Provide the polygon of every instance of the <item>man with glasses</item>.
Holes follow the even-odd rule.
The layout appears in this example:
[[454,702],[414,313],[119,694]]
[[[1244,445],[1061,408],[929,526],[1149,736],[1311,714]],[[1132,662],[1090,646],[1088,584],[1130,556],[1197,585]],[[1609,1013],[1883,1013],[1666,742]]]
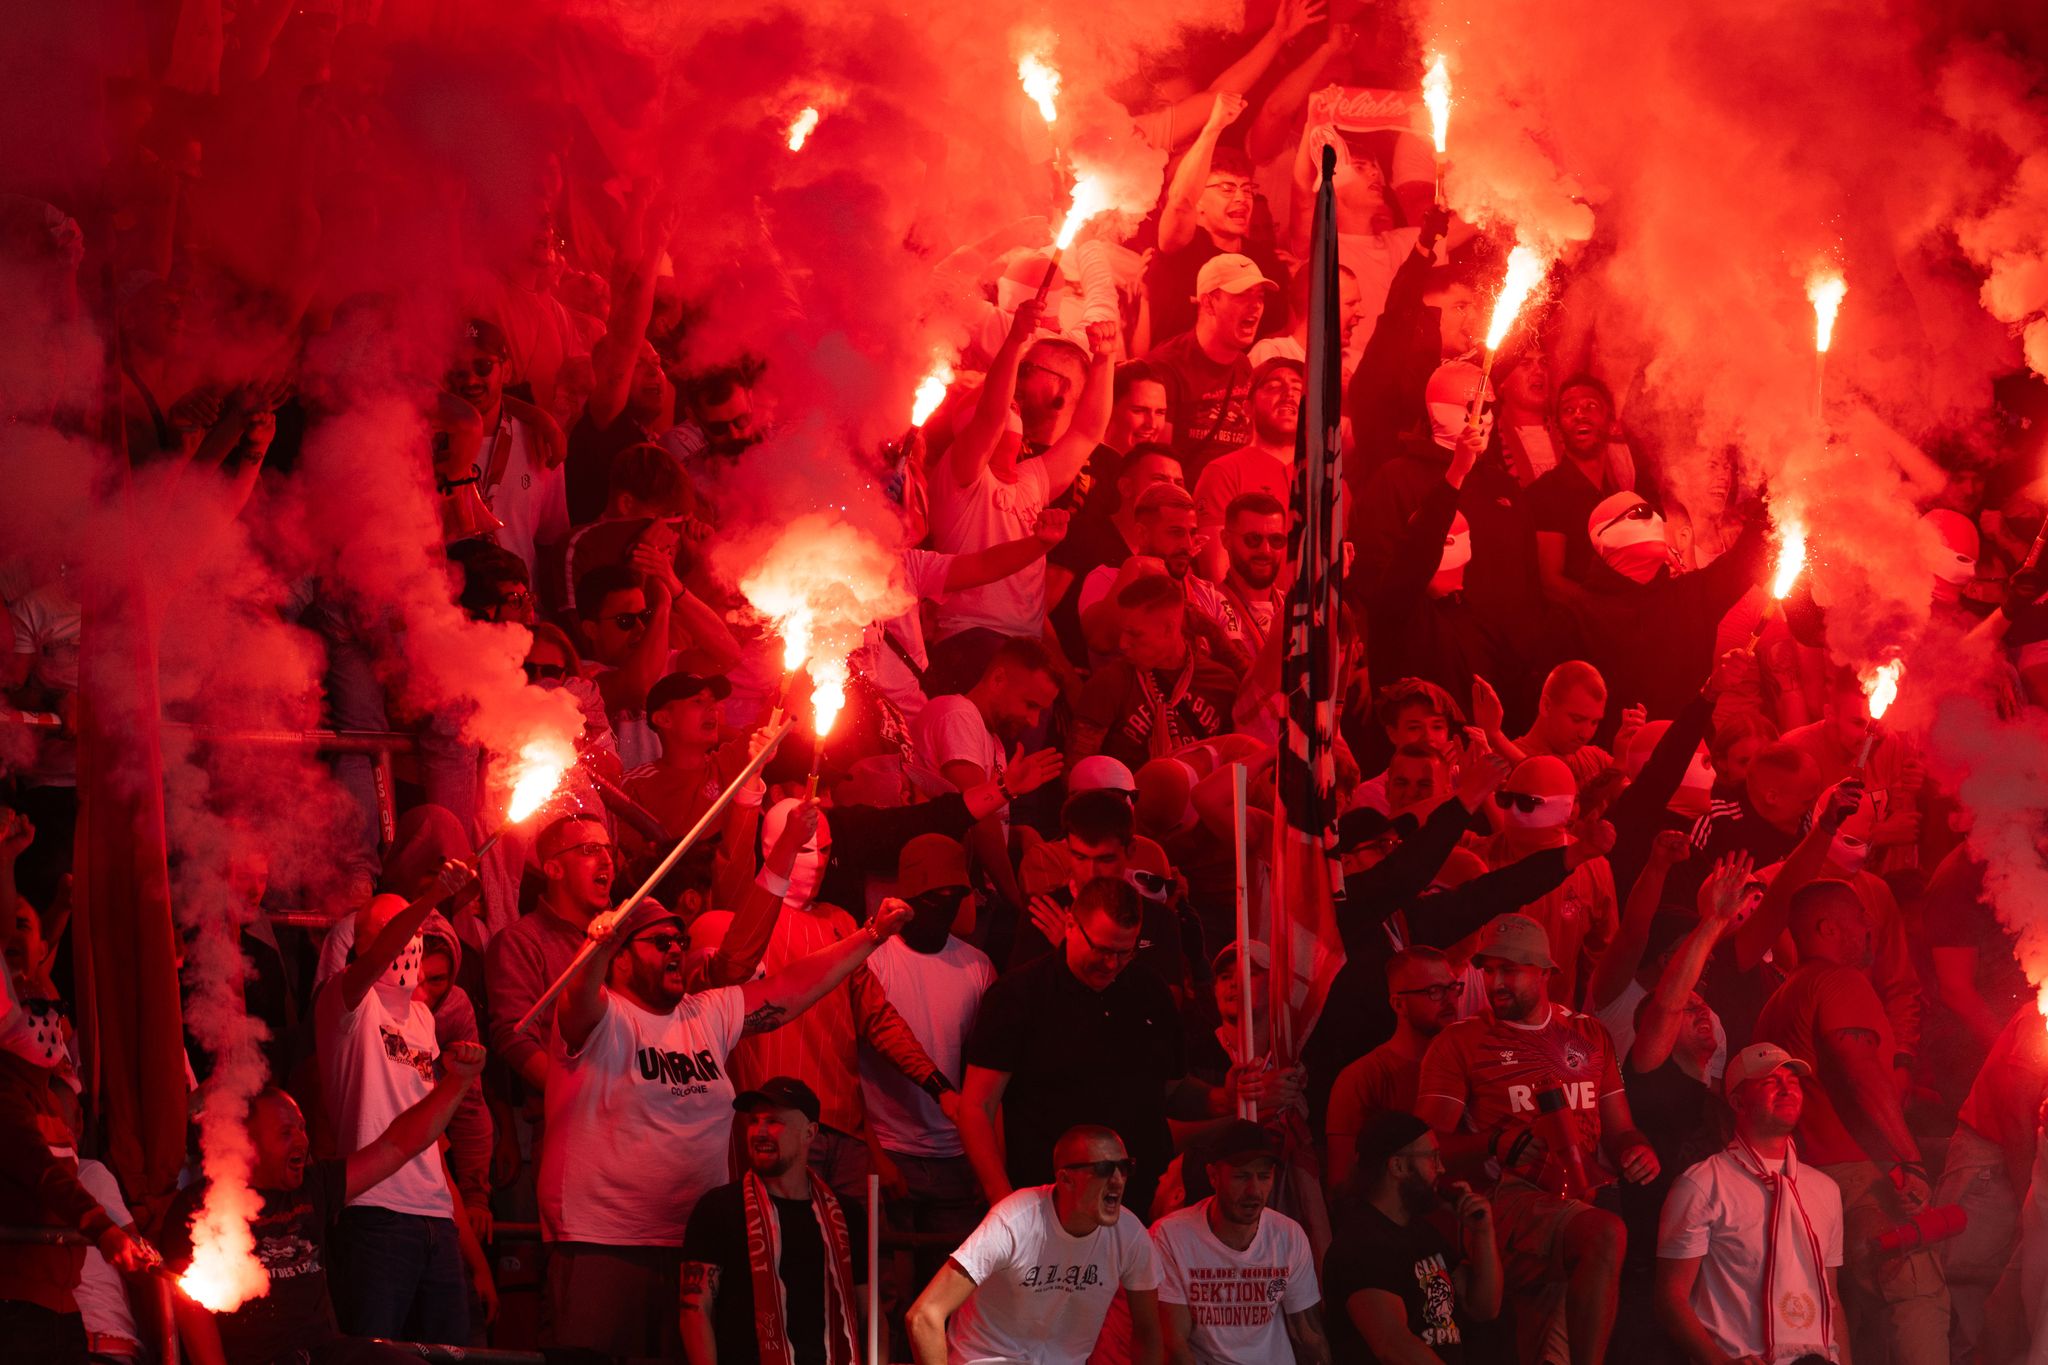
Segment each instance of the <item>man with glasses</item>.
[[[1116,653],[1123,619],[1115,599],[1141,577],[1164,575],[1180,589],[1189,609],[1189,626],[1220,656],[1225,654],[1222,598],[1214,583],[1192,573],[1198,541],[1196,503],[1184,489],[1164,483],[1147,488],[1137,501],[1136,516],[1138,535],[1133,554],[1119,566],[1095,568],[1082,583],[1078,603],[1081,625],[1090,650],[1090,665],[1100,667]],[[1236,672],[1248,671],[1251,660],[1248,656],[1220,659]]]
[[[1581,1001],[1579,986],[1619,929],[1619,905],[1611,867],[1604,855],[1578,863],[1562,884],[1520,910],[1543,926],[1559,973],[1551,988],[1558,1001]],[[1571,769],[1562,758],[1541,754],[1519,762],[1494,798],[1500,832],[1482,854],[1497,868],[1575,842],[1569,827],[1577,809],[1577,783]]]
[[1226,638],[1246,656],[1256,660],[1266,647],[1281,612],[1283,594],[1278,581],[1287,556],[1288,518],[1284,497],[1256,490],[1234,494],[1224,511],[1219,537],[1227,569],[1219,583],[1223,607],[1222,629]]
[[[1147,1209],[1174,1150],[1168,1114],[1197,1120],[1224,1116],[1234,1110],[1235,1092],[1186,1082],[1183,1029],[1170,990],[1138,957],[1143,917],[1138,891],[1122,878],[1098,877],[1082,885],[1060,948],[1001,977],[985,997],[968,1044],[959,1123],[963,1144],[988,1200],[998,1204],[1016,1188],[1048,1180],[1055,1137],[1075,1124],[1106,1124],[1125,1135],[1136,1163],[1128,1194],[1133,1206]],[[1000,1108],[1002,1136],[995,1129]]]
[[1061,809],[1062,842],[1056,847],[1067,856],[1067,882],[1031,895],[1026,920],[1018,926],[1008,961],[1012,970],[1053,951],[1053,944],[1064,942],[1072,912],[1084,887],[1098,877],[1126,880],[1140,891],[1143,917],[1136,958],[1172,989],[1184,993],[1189,983],[1189,970],[1179,931],[1179,918],[1170,902],[1172,879],[1131,867],[1135,833],[1135,813],[1130,796],[1114,789],[1075,792]]
[[[834,990],[911,917],[902,901],[885,901],[868,925],[765,977],[693,994],[685,987],[689,934],[678,917],[650,899],[626,912],[607,912],[591,920],[586,935],[594,950],[577,966],[559,1000],[549,1050],[549,1075],[538,1187],[543,1232],[551,1251],[547,1275],[553,1344],[625,1356],[677,1357],[681,1250],[691,1211],[704,1193],[726,1183],[735,1089],[728,1057],[743,1037],[779,1029]],[[793,841],[779,841],[769,860],[769,872],[786,877],[794,861]]]
[[[1241,97],[1219,95],[1209,120],[1175,170],[1162,204],[1158,251],[1147,271],[1146,284],[1153,339],[1172,337],[1194,325],[1195,279],[1205,264],[1223,252],[1249,256],[1268,277],[1285,285],[1288,277],[1267,227],[1261,235],[1253,232],[1258,195],[1249,158],[1239,146],[1218,147],[1219,138],[1245,105]],[[1286,319],[1276,316],[1261,334],[1276,334],[1284,328]]]
[[1302,362],[1284,358],[1267,360],[1253,370],[1250,395],[1252,442],[1213,460],[1202,470],[1194,491],[1198,531],[1207,543],[1202,563],[1211,578],[1218,577],[1226,562],[1223,547],[1218,543],[1225,526],[1227,510],[1233,500],[1248,492],[1266,493],[1285,506],[1291,490],[1295,444],[1305,373]]
[[607,564],[585,574],[576,584],[576,614],[585,649],[585,672],[599,687],[627,770],[655,760],[660,749],[647,717],[647,698],[656,681],[677,669],[705,676],[727,672],[739,659],[739,649],[720,617],[686,588],[675,573],[672,558],[645,541],[635,551],[630,564]]
[[1447,1239],[1431,1216],[1447,1201],[1441,1190],[1445,1168],[1437,1138],[1424,1121],[1402,1111],[1380,1115],[1356,1136],[1355,1154],[1361,1195],[1329,1248],[1324,1264],[1324,1293],[1330,1306],[1328,1330],[1332,1357],[1340,1361],[1375,1360],[1459,1365],[1467,1359],[1465,1337],[1472,1323],[1491,1321],[1500,1310],[1504,1277],[1488,1202],[1463,1181],[1452,1183],[1449,1201],[1456,1219],[1453,1237]]
[[1448,1026],[1429,1046],[1422,1061],[1415,1115],[1433,1129],[1455,1169],[1476,1170],[1491,1157],[1505,1170],[1492,1198],[1499,1213],[1506,1288],[1515,1295],[1517,1335],[1525,1361],[1542,1358],[1542,1346],[1562,1327],[1571,1365],[1595,1365],[1604,1360],[1614,1327],[1626,1234],[1621,1217],[1588,1201],[1618,1176],[1640,1186],[1655,1180],[1661,1169],[1653,1148],[1635,1124],[1609,1037],[1596,1020],[1551,1001],[1550,983],[1557,966],[1542,924],[1523,914],[1505,914],[1488,924],[1472,957],[1488,991],[1489,1012]]
[[1136,1165],[1116,1130],[1097,1124],[1074,1125],[1034,1155],[1033,1166],[1046,1171],[1049,1182],[1005,1193],[973,1233],[955,1250],[910,1310],[907,1323],[916,1365],[946,1365],[950,1361],[1005,1361],[1033,1365],[1069,1365],[1090,1358],[1119,1290],[1129,1306],[1132,1360],[1139,1365],[1156,1365],[1162,1358],[1157,1296],[1160,1278],[1156,1254],[1142,1224],[1126,1205]]
[[1345,1188],[1354,1171],[1357,1141],[1382,1114],[1414,1112],[1422,1056],[1433,1039],[1458,1018],[1463,989],[1442,950],[1417,944],[1393,955],[1386,963],[1387,997],[1397,1021],[1394,1036],[1342,1070],[1332,1088],[1326,1120],[1328,1185],[1334,1190]]
[[537,1093],[545,1086],[548,1072],[547,1040],[554,1006],[542,1010],[529,1030],[516,1030],[517,1022],[581,951],[591,919],[608,907],[615,871],[613,842],[603,823],[596,816],[574,815],[555,820],[539,833],[534,853],[544,885],[536,909],[495,934],[487,950],[486,973],[490,1043],[496,1055]]
[[[678,672],[666,675],[649,690],[645,718],[662,746],[658,759],[626,772],[622,785],[629,796],[657,817],[669,838],[679,838],[695,825],[747,758],[747,739],[729,739],[723,725],[723,704],[733,690],[727,677]],[[699,856],[685,862],[701,875],[709,870],[714,854],[726,851],[707,841]],[[742,826],[727,821],[728,836],[739,831],[751,844],[752,822]],[[753,850],[745,850],[746,876],[752,873]],[[735,801],[733,810],[745,809],[744,801]]]
[[1248,355],[1277,284],[1249,256],[1227,252],[1207,260],[1195,278],[1196,312],[1191,329],[1169,337],[1143,359],[1167,381],[1170,419],[1176,447],[1188,472],[1197,477],[1211,460],[1239,449],[1253,440],[1251,401],[1253,372]]
[[[961,1075],[966,1044],[983,996],[996,979],[993,967],[984,952],[952,935],[953,924],[971,891],[964,846],[942,834],[925,834],[908,841],[898,858],[897,891],[913,911],[898,937],[879,948],[867,963],[886,997],[934,1064],[948,1077]],[[859,1064],[861,1088],[895,1227],[960,1239],[972,1230],[984,1205],[957,1129],[931,1095],[870,1049],[862,1049]],[[942,1257],[920,1248],[913,1284],[925,1284],[937,1270]]]

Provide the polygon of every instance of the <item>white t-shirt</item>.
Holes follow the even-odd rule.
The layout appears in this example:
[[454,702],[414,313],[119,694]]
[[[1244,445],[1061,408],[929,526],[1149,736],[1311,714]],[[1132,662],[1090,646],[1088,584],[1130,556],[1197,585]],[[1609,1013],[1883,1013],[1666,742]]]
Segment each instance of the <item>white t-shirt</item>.
[[735,1094],[726,1059],[744,1031],[742,989],[730,987],[686,995],[673,1012],[650,1013],[608,989],[603,993],[604,1012],[579,1052],[570,1053],[557,1030],[551,1037],[544,1134],[536,1188],[546,1238],[620,1246],[680,1246],[690,1213],[703,1193],[730,1180],[729,1147]]
[[1051,1185],[1019,1189],[998,1203],[950,1258],[977,1286],[948,1324],[948,1365],[974,1365],[978,1362],[1021,1362],[1025,1365],[1070,1365],[1089,1358],[1117,1289],[1153,1292],[1160,1284],[1157,1256],[1143,1226],[1129,1208],[1121,1209],[1118,1224],[1074,1238],[1056,1219]]
[[957,789],[943,775],[945,763],[962,761],[980,765],[987,779],[993,781],[1004,771],[1005,754],[972,700],[963,695],[950,694],[931,699],[909,727],[915,760],[908,774],[926,796],[935,797]]
[[[1811,1352],[1841,1358],[1822,1341],[1821,1324],[1827,1289],[1824,1269],[1816,1265],[1798,1210],[1801,1205],[1820,1241],[1825,1267],[1839,1267],[1843,1261],[1843,1215],[1839,1186],[1821,1170],[1800,1164],[1789,1148],[1784,1168],[1796,1182],[1799,1202],[1769,1196],[1755,1172],[1730,1149],[1694,1165],[1676,1179],[1666,1199],[1659,1223],[1658,1256],[1675,1260],[1704,1257],[1691,1292],[1691,1304],[1703,1327],[1721,1349],[1734,1357],[1762,1354],[1765,1304],[1775,1315],[1774,1347],[1779,1361]],[[1777,1216],[1777,1254],[1772,1286],[1764,1285],[1764,1265],[1773,1213]],[[1839,1343],[1848,1330],[1839,1313],[1834,1316],[1834,1335]]]
[[[123,1281],[96,1248],[87,1248],[79,1282],[73,1289],[87,1332],[117,1336],[140,1343],[144,1339],[135,1322]],[[96,1160],[78,1160],[78,1182],[98,1201],[117,1226],[125,1227],[135,1220],[125,1204],[116,1179],[106,1167]],[[53,1152],[69,1152],[53,1148]]]
[[[344,1011],[342,980],[336,977],[319,990],[315,1005],[317,1050],[324,1095],[332,1110],[338,1151],[354,1153],[379,1138],[399,1114],[424,1099],[433,1087],[438,1048],[431,1010],[409,990],[377,982],[353,1012]],[[392,1175],[348,1203],[352,1206],[370,1206],[422,1216],[452,1218],[453,1210],[438,1150],[431,1144]]]
[[1369,337],[1383,310],[1390,286],[1400,266],[1415,249],[1420,231],[1414,228],[1395,228],[1379,234],[1338,233],[1340,263],[1354,274],[1361,291],[1361,310],[1358,331]]
[[[1039,515],[1050,500],[1048,475],[1042,458],[1021,460],[1014,483],[1002,482],[986,466],[975,481],[963,488],[943,466],[933,474],[930,515],[932,543],[937,550],[951,554],[970,553],[1020,539],[1033,533]],[[979,626],[1009,635],[1035,638],[1041,634],[1045,615],[1043,558],[1016,573],[983,587],[952,593],[937,614],[941,637]]]
[[[944,1075],[958,1084],[963,1075],[963,1048],[983,995],[996,978],[990,959],[976,947],[951,937],[937,954],[921,954],[893,936],[868,957],[867,966],[924,1051]],[[859,1068],[869,1124],[884,1150],[929,1158],[959,1157],[964,1151],[958,1131],[928,1094],[864,1042],[859,1048]]]
[[[505,471],[486,496],[489,508],[505,526],[492,537],[501,547],[518,555],[527,564],[531,583],[542,581],[536,546],[540,543],[559,543],[567,539],[571,529],[566,500],[566,466],[547,467],[540,444],[526,423],[507,414],[504,421],[510,432]],[[487,461],[492,453],[487,447],[479,456]]]
[[1210,1198],[1161,1218],[1150,1231],[1160,1262],[1159,1303],[1187,1306],[1192,1319],[1190,1346],[1199,1365],[1258,1365],[1292,1358],[1284,1317],[1314,1307],[1321,1299],[1308,1236],[1297,1222],[1268,1208],[1250,1246],[1242,1253],[1222,1244],[1208,1224]]
[[[1606,1028],[1614,1044],[1617,1066],[1625,1063],[1636,1036],[1635,1019],[1640,1003],[1650,993],[1632,977],[1614,1000],[1604,1007],[1589,1012]],[[1716,1047],[1706,1067],[1706,1080],[1711,1088],[1717,1088],[1727,1063],[1727,1039],[1722,1021],[1717,1012],[1713,1018],[1713,1031]]]
[[928,668],[930,661],[923,632],[921,602],[943,603],[947,597],[946,580],[956,556],[910,548],[902,553],[907,586],[919,603],[900,616],[866,627],[862,647],[863,670],[908,722],[914,721],[927,703],[927,697],[917,677],[884,638],[885,633],[896,641],[920,671]]

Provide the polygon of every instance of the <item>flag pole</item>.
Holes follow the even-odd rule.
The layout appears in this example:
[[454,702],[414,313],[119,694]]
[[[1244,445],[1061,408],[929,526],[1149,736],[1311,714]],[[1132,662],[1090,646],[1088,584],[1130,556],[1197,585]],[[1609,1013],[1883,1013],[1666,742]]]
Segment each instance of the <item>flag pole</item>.
[[[1253,1001],[1251,991],[1251,939],[1249,909],[1249,873],[1247,843],[1247,769],[1242,762],[1232,764],[1233,822],[1235,865],[1235,921],[1238,947],[1235,966],[1239,990],[1239,1062],[1247,1066],[1256,1054]],[[1238,1116],[1244,1119],[1257,1119],[1257,1102],[1240,1097],[1238,1101]]]

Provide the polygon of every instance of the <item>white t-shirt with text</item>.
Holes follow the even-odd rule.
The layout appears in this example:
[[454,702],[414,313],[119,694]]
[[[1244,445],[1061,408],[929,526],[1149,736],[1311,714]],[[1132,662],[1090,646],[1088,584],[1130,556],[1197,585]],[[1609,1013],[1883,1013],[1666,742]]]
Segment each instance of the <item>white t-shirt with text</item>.
[[1186,1306],[1191,1318],[1190,1347],[1199,1365],[1254,1365],[1292,1359],[1286,1328],[1286,1315],[1303,1312],[1321,1301],[1312,1252],[1306,1232],[1295,1220],[1268,1209],[1250,1246],[1241,1253],[1221,1243],[1208,1223],[1209,1199],[1161,1218],[1150,1231],[1160,1262],[1160,1304]]
[[978,1362],[1021,1362],[1025,1365],[1072,1365],[1089,1357],[1118,1288],[1140,1292],[1157,1290],[1160,1280],[1156,1254],[1144,1227],[1129,1209],[1123,1209],[1114,1228],[1098,1228],[1079,1238],[1066,1232],[1055,1215],[1052,1186],[1020,1188],[997,1204],[950,1258],[977,1286],[948,1324],[948,1365],[974,1365]]
[[673,1012],[653,1014],[608,989],[603,993],[604,1012],[579,1051],[569,1052],[558,1030],[552,1033],[542,1149],[536,1184],[545,1238],[617,1246],[681,1246],[690,1213],[703,1193],[730,1180],[729,1149],[735,1092],[727,1060],[745,1025],[742,989],[729,987],[686,995]]
[[[355,1010],[344,1010],[343,978],[336,977],[320,988],[315,1005],[317,1048],[324,1096],[333,1113],[337,1151],[356,1152],[379,1138],[398,1115],[425,1098],[433,1086],[438,1046],[431,1010],[410,991],[379,981],[368,990]],[[369,1206],[421,1216],[452,1218],[453,1209],[439,1152],[432,1143],[392,1175],[349,1202],[350,1206]]]

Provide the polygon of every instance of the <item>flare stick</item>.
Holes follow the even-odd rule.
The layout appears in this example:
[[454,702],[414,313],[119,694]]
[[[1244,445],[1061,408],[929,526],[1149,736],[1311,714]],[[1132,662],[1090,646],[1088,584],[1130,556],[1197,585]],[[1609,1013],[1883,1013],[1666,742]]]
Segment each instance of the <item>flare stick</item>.
[[[1246,832],[1247,810],[1247,769],[1241,762],[1232,767],[1233,821],[1235,863],[1235,917],[1238,949],[1235,967],[1238,981],[1240,1002],[1239,1045],[1240,1062],[1248,1062],[1254,1054],[1255,1044],[1251,982],[1248,861]],[[1256,1102],[1240,1098],[1238,1104],[1239,1118],[1257,1119]]]
[[[741,787],[758,775],[775,753],[778,744],[795,722],[785,721],[780,728],[770,732],[768,741],[712,803],[696,823],[675,845],[637,890],[617,908],[621,914],[629,912],[643,900],[720,815]],[[595,942],[586,942],[570,965],[541,995],[516,1025],[515,1031],[524,1031],[559,993],[595,948]]]

